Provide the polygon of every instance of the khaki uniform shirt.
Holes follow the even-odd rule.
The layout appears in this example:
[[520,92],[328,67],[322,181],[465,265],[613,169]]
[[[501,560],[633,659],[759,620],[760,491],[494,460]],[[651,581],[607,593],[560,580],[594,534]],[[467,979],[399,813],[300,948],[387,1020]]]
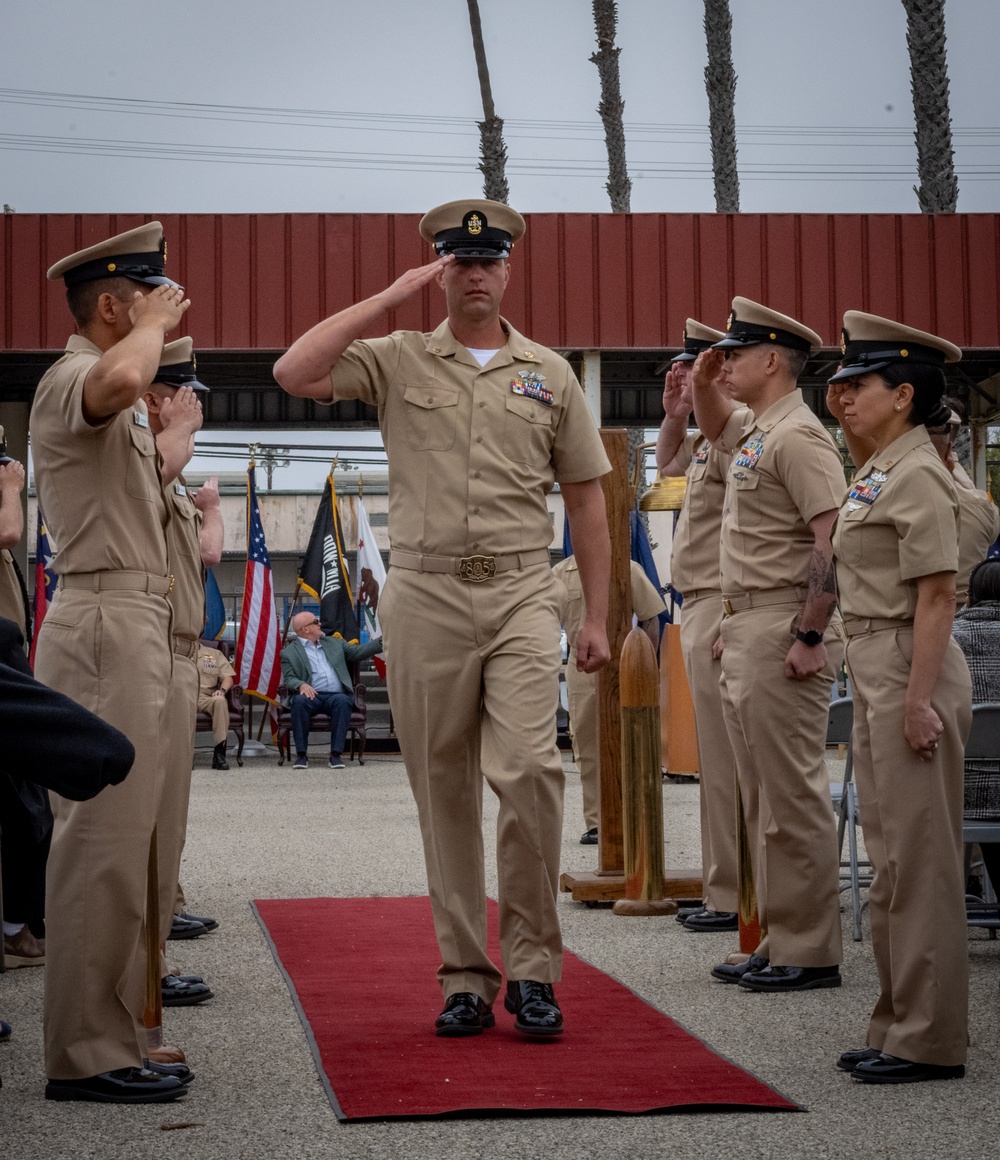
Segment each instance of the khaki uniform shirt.
[[[686,469],[687,485],[681,510],[673,533],[671,559],[671,583],[674,589],[684,595],[701,590],[720,590],[719,558],[722,514],[724,504],[727,472],[731,455],[714,447],[699,432],[686,436],[674,459]],[[751,413],[748,408],[740,408],[745,422],[749,421]]]
[[861,468],[839,511],[833,539],[841,611],[845,617],[880,618],[912,620],[916,611],[918,577],[958,570],[958,500],[954,483],[932,444],[924,426],[920,425],[905,433]]
[[484,368],[453,336],[446,320],[432,334],[398,331],[386,337],[353,342],[331,370],[333,400],[358,399],[376,406],[389,464],[389,536],[393,549],[459,558],[474,553],[508,554],[548,548],[554,534],[544,498],[555,482],[580,482],[604,475],[611,468],[581,389],[567,362],[551,350],[529,341],[503,321],[509,340]]
[[201,515],[187,491],[183,476],[163,488],[169,516],[166,532],[169,569],[175,581],[167,597],[173,608],[173,634],[186,640],[196,640],[201,636],[205,623],[205,590],[200,545]]
[[988,549],[1000,532],[1000,514],[988,493],[956,485],[959,508],[959,564],[956,579],[956,600],[959,608],[966,604],[970,576],[974,567],[986,557]]
[[[586,618],[586,610],[577,561],[573,555],[562,561],[553,568],[553,574],[561,582],[562,590],[560,613],[570,650],[575,651],[576,640]],[[633,612],[640,623],[653,619],[665,610],[665,603],[639,564],[633,560],[630,564],[630,570]]]
[[815,542],[808,523],[819,514],[839,508],[846,487],[841,456],[829,435],[803,401],[801,391],[796,389],[777,401],[756,417],[744,408],[733,413],[717,443],[731,455],[722,520],[720,565],[722,589],[726,595],[808,585],[810,560]]
[[0,552],[0,617],[4,617],[14,622],[24,633],[25,629],[25,609],[22,592],[11,553],[3,548]]
[[84,417],[82,397],[85,378],[101,357],[99,348],[76,334],[68,339],[66,353],[46,373],[37,387],[29,426],[38,496],[55,548],[53,567],[59,575],[110,570],[129,570],[167,576],[166,509],[158,467],[155,442],[143,400],[93,427]]
[[235,678],[235,670],[219,649],[209,648],[201,648],[198,653],[196,662],[199,673],[199,692],[203,695],[210,695],[228,677]]

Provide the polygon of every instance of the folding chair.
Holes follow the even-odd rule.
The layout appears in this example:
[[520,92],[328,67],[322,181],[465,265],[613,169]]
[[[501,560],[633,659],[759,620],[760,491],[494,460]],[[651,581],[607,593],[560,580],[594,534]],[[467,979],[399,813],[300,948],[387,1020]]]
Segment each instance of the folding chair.
[[[963,822],[963,836],[967,852],[972,844],[1000,842],[1000,817],[995,815],[986,782],[1000,778],[1000,703],[991,702],[974,705],[971,728],[965,751],[965,816]],[[966,896],[968,924],[989,929],[991,938],[995,939],[1000,925],[1000,910],[989,876],[984,874],[984,895],[982,899],[972,896]]]
[[[841,891],[850,890],[853,922],[853,937],[855,941],[862,941],[861,917],[868,900],[861,902],[860,887],[871,885],[872,873],[861,874],[861,868],[872,869],[869,861],[859,861],[857,834],[859,819],[857,791],[853,778],[853,760],[851,744],[853,724],[853,700],[850,696],[831,700],[826,746],[846,745],[847,751],[843,783],[831,783],[831,802],[838,819],[838,847],[841,871]],[[848,840],[848,861],[843,861],[843,848],[845,832]]]

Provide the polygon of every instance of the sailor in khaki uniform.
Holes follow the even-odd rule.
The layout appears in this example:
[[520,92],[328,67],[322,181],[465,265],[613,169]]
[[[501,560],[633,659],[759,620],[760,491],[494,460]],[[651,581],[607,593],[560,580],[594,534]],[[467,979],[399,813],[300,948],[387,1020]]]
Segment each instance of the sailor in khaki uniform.
[[142,943],[148,853],[161,793],[164,716],[172,668],[165,506],[155,444],[142,394],[156,374],[165,334],[178,325],[189,304],[180,288],[165,277],[162,227],[154,221],[61,260],[47,272],[50,279],[64,278],[78,332],[68,340],[66,353],[41,379],[31,410],[30,431],[39,501],[53,536],[59,587],[38,636],[36,676],[120,729],[136,747],[136,761],[127,779],[83,803],[52,795],[54,830],[48,867],[45,1029],[48,1098],[132,1102],[171,1099],[185,1091],[181,1077],[142,1069],[145,1041],[142,1021],[145,963]]
[[[576,664],[576,638],[585,620],[586,610],[576,557],[571,555],[555,566],[552,572],[560,583],[560,617],[566,633],[569,651],[566,673],[570,724],[575,755],[582,786],[585,831],[580,844],[591,845],[599,841],[600,780],[599,712],[596,674],[581,671]],[[655,651],[659,650],[660,626],[657,618],[665,609],[664,601],[639,564],[633,559],[630,563],[632,606],[639,627],[649,635]]]
[[225,695],[235,682],[236,674],[234,668],[219,649],[202,645],[198,653],[196,663],[199,674],[199,687],[197,703],[197,711],[209,712],[213,721],[213,741],[215,745],[215,755],[212,768],[228,769],[228,764],[225,760],[225,749],[229,728],[229,705]]
[[25,472],[22,464],[6,455],[5,430],[0,425],[0,615],[18,625],[28,642],[29,632],[24,582],[10,549],[20,543],[24,533],[24,522],[21,498],[25,481]]
[[[821,338],[800,322],[744,298],[736,297],[725,338],[697,359],[694,383],[695,415],[702,433],[731,456],[722,519],[720,569],[725,614],[721,629],[726,724],[738,765],[740,786],[751,845],[761,926],[768,931],[748,964],[719,964],[712,975],[752,990],[783,992],[839,986],[842,949],[839,904],[839,860],[824,755],[831,687],[842,653],[829,535],[845,487],[841,458],[831,438],[805,404],[796,383],[811,351],[820,349]],[[729,395],[751,409],[751,416],[731,410]],[[726,391],[716,379],[723,369]]]
[[715,654],[723,613],[719,571],[721,523],[729,455],[713,446],[700,432],[688,435],[688,424],[692,409],[693,364],[700,353],[725,335],[693,319],[686,320],[683,348],[667,373],[663,398],[665,414],[658,436],[656,452],[657,468],[662,476],[687,475],[684,501],[672,536],[671,585],[684,596],[680,614],[680,641],[694,708],[699,764],[703,905],[679,912],[677,919],[692,931],[730,931],[738,929],[738,878],[736,762],[726,729],[722,700],[720,658]]
[[[556,584],[547,562],[552,533],[544,496],[559,481],[570,520],[588,612],[577,639],[577,664],[590,673],[607,663],[606,617],[610,554],[600,476],[611,469],[579,386],[565,359],[520,335],[499,313],[510,272],[508,253],[525,229],[521,216],[502,203],[478,200],[445,204],[425,214],[419,229],[441,257],[403,275],[386,290],[320,323],[296,342],[275,366],[275,377],[288,392],[325,401],[354,397],[377,406],[389,461],[390,573],[379,607],[389,671],[389,690],[402,750],[419,812],[437,937],[443,961],[438,974],[447,1003],[435,1027],[439,1035],[475,1035],[495,1022],[491,1008],[502,974],[487,954],[481,807],[483,775],[499,797],[498,847],[500,939],[507,984],[505,1007],[516,1014],[515,1027],[528,1034],[558,1034],[564,1025],[551,987],[561,976],[561,942],[556,907],[564,773],[554,739],[560,657]],[[449,317],[431,334],[399,331],[380,339],[358,341],[359,334],[433,281],[444,291]]]
[[[172,611],[173,678],[168,690],[163,751],[166,773],[157,819],[157,836],[160,942],[165,943],[172,930],[179,873],[186,832],[194,747],[194,731],[200,685],[197,658],[205,622],[204,566],[217,566],[222,556],[223,528],[216,480],[209,480],[192,498],[182,473],[194,452],[195,433],[202,426],[201,396],[209,391],[197,378],[193,342],[187,337],[165,344],[155,379],[143,396],[162,461],[161,478],[168,518],[166,529],[168,564],[174,582],[168,595]],[[166,1006],[192,1005],[212,997],[212,992],[200,977],[180,976],[169,973],[161,953],[162,999]],[[213,764],[218,767],[218,747]]]
[[881,990],[867,1032],[867,1047],[843,1053],[837,1065],[865,1082],[896,1083],[963,1076],[968,1034],[967,948],[962,837],[964,749],[971,721],[972,686],[964,656],[951,636],[957,551],[958,502],[953,482],[929,438],[928,428],[946,421],[943,366],[962,357],[951,342],[877,316],[848,310],[844,317],[844,358],[831,388],[851,433],[874,443],[873,456],[861,467],[840,509],[833,541],[854,701],[853,756],[862,826],[875,877],[869,893],[872,939]]

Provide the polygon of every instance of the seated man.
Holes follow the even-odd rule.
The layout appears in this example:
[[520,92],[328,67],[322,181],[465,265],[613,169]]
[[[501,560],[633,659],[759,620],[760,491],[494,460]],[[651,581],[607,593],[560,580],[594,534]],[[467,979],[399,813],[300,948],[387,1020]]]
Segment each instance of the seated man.
[[331,731],[329,768],[344,769],[342,754],[353,704],[353,686],[347,665],[370,657],[382,651],[382,637],[367,644],[350,644],[337,637],[328,637],[323,632],[319,620],[314,613],[303,611],[293,617],[292,626],[297,637],[282,650],[281,659],[283,681],[290,693],[289,702],[296,753],[293,769],[308,768],[307,750],[311,718],[317,713],[327,713],[331,719]]
[[229,770],[226,758],[226,745],[229,728],[229,705],[226,693],[232,688],[235,678],[235,670],[220,650],[206,645],[200,645],[196,661],[200,683],[197,704],[198,711],[208,712],[212,715],[214,747],[212,769]]

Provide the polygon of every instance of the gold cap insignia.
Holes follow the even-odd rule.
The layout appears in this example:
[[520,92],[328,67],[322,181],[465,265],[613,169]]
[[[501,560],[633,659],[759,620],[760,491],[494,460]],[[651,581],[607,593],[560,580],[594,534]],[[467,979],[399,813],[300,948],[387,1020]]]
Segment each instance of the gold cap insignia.
[[197,373],[196,356],[193,352],[192,355],[192,360],[191,358],[193,372]]
[[482,232],[482,221],[478,214],[473,213],[468,219],[467,228],[470,235],[477,236]]
[[777,336],[775,332],[770,332],[769,337],[772,341],[776,340]]
[[111,262],[107,266],[108,271],[111,272],[115,271],[117,267],[115,263]]
[[907,349],[901,349],[899,352],[900,357],[904,358],[908,357],[908,353],[909,353]]
[[735,313],[730,311],[727,321],[727,330],[731,330],[735,319]]

